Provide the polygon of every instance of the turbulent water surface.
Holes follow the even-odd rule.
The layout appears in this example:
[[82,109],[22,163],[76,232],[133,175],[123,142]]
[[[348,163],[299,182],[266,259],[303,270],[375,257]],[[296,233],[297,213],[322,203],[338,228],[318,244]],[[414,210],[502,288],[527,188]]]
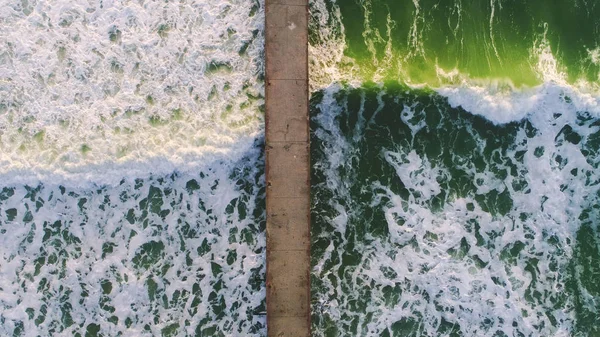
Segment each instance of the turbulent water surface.
[[[584,0],[544,1],[314,0],[310,3],[312,207],[312,327],[315,336],[591,336],[600,335],[600,238],[597,227],[600,217],[600,5]],[[111,1],[65,1],[5,0],[0,5],[0,336],[265,336],[263,108],[263,2],[251,0]]]
[[250,0],[112,1],[67,1],[7,0],[0,2],[0,336],[265,336],[264,248],[263,85],[263,2]]
[[316,0],[311,2],[310,43],[311,61],[312,253],[312,327],[316,336],[595,336],[600,334],[600,238],[597,227],[600,219],[600,108],[598,54],[600,43],[600,7],[597,2],[574,0],[551,2],[534,1]]

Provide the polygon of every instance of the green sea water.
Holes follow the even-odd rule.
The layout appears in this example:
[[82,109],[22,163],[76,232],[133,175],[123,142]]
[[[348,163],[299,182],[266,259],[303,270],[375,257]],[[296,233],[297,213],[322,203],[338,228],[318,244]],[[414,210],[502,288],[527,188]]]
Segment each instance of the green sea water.
[[[391,1],[369,0],[341,0],[326,4],[331,12],[339,11],[339,20],[328,24],[343,27],[344,54],[353,60],[360,69],[355,75],[363,79],[383,78],[418,84],[423,83],[437,85],[454,82],[458,79],[440,75],[456,72],[469,79],[486,81],[497,80],[517,86],[532,86],[542,83],[544,76],[539,68],[545,62],[543,52],[551,52],[553,57],[559,64],[559,70],[569,82],[583,81],[597,82],[599,73],[600,17],[600,4],[594,1],[576,0],[545,1],[501,0],[482,1],[464,0],[409,0]],[[312,31],[314,41],[331,38]],[[315,14],[321,9],[315,6]]]
[[598,77],[595,51],[598,45],[598,5],[590,1],[490,1],[351,1],[311,2],[311,93],[312,275],[312,327],[315,336],[600,336],[600,173],[600,100],[594,92]]

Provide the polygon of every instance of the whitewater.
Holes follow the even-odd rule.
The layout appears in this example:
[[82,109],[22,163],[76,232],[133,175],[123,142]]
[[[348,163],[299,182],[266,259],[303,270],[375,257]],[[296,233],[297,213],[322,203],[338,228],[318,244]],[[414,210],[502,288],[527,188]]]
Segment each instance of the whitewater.
[[0,6],[0,336],[134,336],[236,335],[257,336],[266,334],[264,278],[264,192],[263,137],[264,131],[263,36],[264,14],[262,1],[64,1],[4,1]]

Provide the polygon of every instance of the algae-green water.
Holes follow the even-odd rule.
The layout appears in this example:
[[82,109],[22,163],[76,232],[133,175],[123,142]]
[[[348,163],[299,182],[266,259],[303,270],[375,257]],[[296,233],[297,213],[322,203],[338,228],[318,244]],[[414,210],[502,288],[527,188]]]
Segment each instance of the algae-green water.
[[600,211],[600,98],[598,90],[599,5],[592,1],[377,1],[311,1],[310,37],[312,200],[312,327],[314,336],[600,336]]
[[[409,0],[399,1],[371,1],[342,0],[329,2],[313,1],[311,31],[313,47],[335,40],[337,48],[343,48],[343,53],[355,66],[352,70],[354,79],[391,79],[414,84],[439,85],[458,82],[468,76],[471,80],[504,82],[515,87],[539,85],[554,74],[572,83],[579,81],[597,82],[599,73],[600,4],[592,1],[462,1]],[[350,70],[339,63],[338,67],[342,73]]]

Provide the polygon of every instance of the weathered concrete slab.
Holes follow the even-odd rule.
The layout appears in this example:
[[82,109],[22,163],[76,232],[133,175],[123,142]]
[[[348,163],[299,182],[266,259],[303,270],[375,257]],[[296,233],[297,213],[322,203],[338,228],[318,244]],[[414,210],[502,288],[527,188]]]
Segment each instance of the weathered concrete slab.
[[287,337],[310,337],[310,165],[309,150],[307,38],[308,0],[266,0],[266,50],[266,146],[267,212],[267,322],[268,336]]
[[292,6],[306,6],[308,5],[307,0],[267,0],[265,1],[267,6],[273,4],[280,4]]
[[302,59],[307,59],[307,6],[303,6],[278,4],[272,4],[266,6],[266,43],[267,47],[265,52],[267,61],[266,66],[266,72],[268,80],[285,79],[307,79],[308,66],[307,62],[298,62]]
[[309,159],[309,145],[305,142],[267,142],[266,149],[268,160],[268,166],[267,188],[272,198],[300,198],[304,196],[308,196],[310,188],[308,178],[309,172],[309,168],[306,164]]
[[269,336],[286,337],[294,337],[307,336],[306,331],[310,330],[310,321],[305,317],[274,317],[269,320]]
[[308,110],[308,102],[305,94],[308,89],[306,80],[276,80],[270,79],[269,83],[266,87],[267,97],[284,97],[287,99],[267,99],[266,106],[267,111],[276,112],[278,116],[269,118],[269,124],[266,129],[267,137],[270,142],[288,141],[289,142],[308,142],[309,138],[309,125],[307,117],[298,114],[299,110]]
[[306,247],[310,245],[310,231],[306,224],[310,219],[309,201],[302,197],[296,198],[271,198],[267,207],[268,221],[269,225],[267,229],[267,244],[271,250],[306,251]]
[[270,296],[270,312],[272,317],[303,317],[309,309],[309,293],[308,289],[309,281],[309,254],[307,250],[298,251],[280,250],[275,254],[271,254],[267,257],[271,273],[267,279],[267,291]]

